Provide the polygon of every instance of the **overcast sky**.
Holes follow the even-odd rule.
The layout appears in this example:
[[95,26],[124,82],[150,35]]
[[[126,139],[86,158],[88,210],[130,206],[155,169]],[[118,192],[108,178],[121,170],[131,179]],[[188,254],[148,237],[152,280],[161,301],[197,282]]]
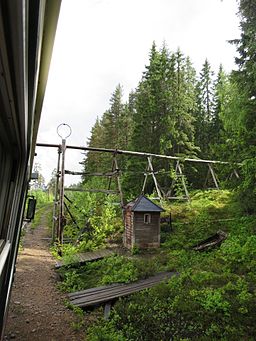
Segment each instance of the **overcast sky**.
[[[57,134],[56,129],[59,124],[64,122],[70,125],[72,129],[72,135],[67,139],[67,144],[85,146],[91,130],[97,116],[101,116],[105,110],[109,108],[109,100],[118,83],[122,84],[125,100],[131,90],[136,88],[148,61],[149,51],[154,40],[160,49],[164,40],[170,51],[176,51],[178,46],[184,54],[190,57],[195,67],[199,72],[206,57],[212,66],[213,70],[217,71],[221,62],[227,72],[234,68],[235,47],[230,45],[227,41],[239,37],[239,20],[237,16],[237,0],[79,0],[62,0],[61,9],[52,60],[37,142],[56,143],[62,142]],[[37,148],[37,156],[34,160],[42,165],[42,173],[48,183],[52,170],[56,168],[57,156],[57,151],[44,148]],[[80,152],[68,150],[67,155],[67,162],[66,169],[73,170],[80,170],[79,162],[84,157]],[[67,185],[79,181],[78,177],[65,176]]]

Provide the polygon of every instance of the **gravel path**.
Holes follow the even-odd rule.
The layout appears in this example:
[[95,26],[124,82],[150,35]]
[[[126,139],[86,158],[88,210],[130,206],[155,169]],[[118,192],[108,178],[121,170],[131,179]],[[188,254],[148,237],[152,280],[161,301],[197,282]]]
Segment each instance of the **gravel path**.
[[40,341],[85,340],[84,334],[81,330],[77,331],[71,326],[79,321],[79,317],[65,307],[64,302],[66,297],[56,289],[56,282],[57,280],[54,268],[55,261],[49,251],[49,241],[44,239],[49,237],[49,231],[46,224],[47,218],[45,214],[41,219],[39,226],[35,229],[28,228],[23,241],[23,250],[19,253],[16,267],[16,271],[14,283],[12,291],[9,313],[5,334],[5,340],[16,339],[16,340],[25,341],[35,340]]

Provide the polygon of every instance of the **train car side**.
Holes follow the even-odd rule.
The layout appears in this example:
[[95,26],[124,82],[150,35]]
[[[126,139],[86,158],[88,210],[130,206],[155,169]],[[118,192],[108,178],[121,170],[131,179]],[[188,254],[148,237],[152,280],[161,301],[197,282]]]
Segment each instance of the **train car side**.
[[12,1],[4,0],[0,2],[0,339],[2,339],[8,309],[8,305],[14,273],[24,209],[27,189],[32,166],[36,140],[47,79],[60,8],[61,0],[16,0]]

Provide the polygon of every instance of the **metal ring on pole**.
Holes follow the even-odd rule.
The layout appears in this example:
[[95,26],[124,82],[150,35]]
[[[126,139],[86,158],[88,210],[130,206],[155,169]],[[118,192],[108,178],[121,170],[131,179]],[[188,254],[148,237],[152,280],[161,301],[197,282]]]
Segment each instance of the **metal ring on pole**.
[[[57,129],[57,133],[62,139],[66,139],[71,135],[72,131],[71,127],[67,124],[65,123],[61,123],[63,124],[58,125]],[[61,134],[60,129],[61,127],[65,127],[63,126],[67,127],[67,131],[65,135],[64,133],[65,133],[63,130],[63,134]]]

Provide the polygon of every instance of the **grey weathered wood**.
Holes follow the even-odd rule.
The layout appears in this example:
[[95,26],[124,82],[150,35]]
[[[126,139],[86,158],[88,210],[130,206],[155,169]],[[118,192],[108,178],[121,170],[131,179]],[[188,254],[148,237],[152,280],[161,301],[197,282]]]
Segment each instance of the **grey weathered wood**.
[[166,198],[169,199],[176,199],[176,197],[172,196],[171,197],[172,191],[176,182],[176,180],[178,177],[181,178],[182,182],[183,190],[184,188],[185,196],[183,197],[177,197],[178,200],[186,200],[190,201],[190,198],[185,181],[185,177],[183,173],[180,165],[180,161],[178,159],[175,167],[175,171],[176,179],[175,177],[172,181],[170,190],[166,193]]
[[111,309],[111,302],[106,302],[104,309],[104,319],[107,320],[108,320],[110,315]]
[[111,256],[115,254],[115,251],[107,249],[105,250],[100,250],[91,252],[79,253],[75,255],[75,259],[71,263],[65,264],[62,262],[61,261],[56,264],[55,267],[58,268],[62,267],[63,266],[68,266],[73,265],[86,263],[87,262],[96,260]]
[[167,199],[174,200],[183,200],[187,201],[189,199],[186,197],[169,197],[168,195]]
[[156,190],[157,190],[158,197],[160,198],[160,203],[163,198],[160,190],[159,187],[157,180],[155,176],[153,167],[152,162],[152,158],[150,157],[146,158],[148,159],[149,170],[151,171],[151,174],[153,178]]
[[189,194],[187,188],[185,181],[184,176],[181,169],[180,163],[181,162],[177,161],[177,168],[179,172],[179,175],[181,175],[182,183],[186,196],[187,199],[190,200]]
[[56,227],[58,219],[58,215],[59,195],[59,180],[60,174],[59,176],[60,170],[60,164],[61,148],[58,148],[58,157],[57,162],[56,175],[54,193],[54,203],[52,221],[52,243],[54,243],[56,238]]
[[145,188],[147,181],[147,180],[149,173],[149,165],[147,164],[146,172],[144,174],[144,178],[143,185],[141,193],[144,194],[145,192]]
[[119,194],[119,192],[117,191],[111,190],[95,189],[91,189],[75,188],[65,188],[65,191],[71,191],[86,192],[90,192],[95,193],[100,192],[98,193],[113,194]]
[[[114,162],[115,154],[114,152],[112,162],[111,171],[112,173],[115,169],[115,163]],[[108,186],[108,190],[110,190],[112,181],[112,177],[110,177],[109,180]]]
[[208,166],[212,177],[216,188],[219,189],[219,187],[216,176],[212,167],[210,163],[208,163]]
[[210,237],[205,240],[200,242],[192,248],[197,251],[203,251],[208,249],[212,247],[220,245],[227,237],[227,233],[223,232],[224,231],[219,230],[216,234]]
[[115,170],[116,174],[117,172],[117,182],[118,188],[120,199],[120,204],[122,211],[122,216],[124,221],[124,209],[123,211],[124,203],[123,194],[121,184],[119,168],[116,156],[114,156],[114,164],[116,169]]
[[[62,139],[62,143],[61,150],[62,154],[61,161],[61,166],[60,181],[60,185],[59,198],[60,202],[59,207],[58,234],[58,240],[60,244],[63,244],[64,224],[65,224],[64,207],[64,184],[65,164],[65,160],[66,144],[66,140],[64,139]],[[58,252],[61,253],[61,250]]]
[[72,175],[89,176],[110,177],[117,175],[117,172],[116,171],[103,173],[96,172],[96,173],[81,172],[77,172],[73,171],[65,170],[65,174]]
[[240,177],[236,169],[234,169],[234,173],[237,179],[240,179]]
[[[207,160],[201,159],[185,158],[177,157],[166,155],[150,153],[142,152],[129,151],[116,149],[98,148],[91,147],[73,146],[69,146],[71,145],[65,147],[69,149],[80,150],[88,151],[103,152],[119,154],[128,155],[132,155],[144,157],[153,157],[167,159],[184,161],[200,163],[225,164],[231,164],[228,162],[213,160]],[[60,146],[57,144],[56,144],[37,143],[36,146],[41,147],[53,147],[57,148]],[[235,163],[238,165],[243,165],[240,163]]]
[[132,293],[134,288],[136,289],[141,288],[146,288],[153,284],[157,284],[158,283],[164,279],[169,278],[168,273],[161,273],[154,276],[149,277],[149,278],[131,283],[114,283],[109,285],[98,287],[87,289],[80,292],[73,293],[69,294],[68,295],[69,298],[74,301],[80,299],[87,299],[91,301],[96,299],[95,298],[118,294],[121,292],[125,291],[126,293],[127,289],[130,293]]
[[173,272],[167,273],[161,273],[147,279],[132,283],[126,284],[113,285],[97,288],[93,288],[83,291],[82,294],[80,292],[74,293],[69,295],[70,303],[80,307],[86,307],[104,303],[120,297],[126,296],[131,294],[153,286],[157,284],[162,281],[167,280],[178,274]]

